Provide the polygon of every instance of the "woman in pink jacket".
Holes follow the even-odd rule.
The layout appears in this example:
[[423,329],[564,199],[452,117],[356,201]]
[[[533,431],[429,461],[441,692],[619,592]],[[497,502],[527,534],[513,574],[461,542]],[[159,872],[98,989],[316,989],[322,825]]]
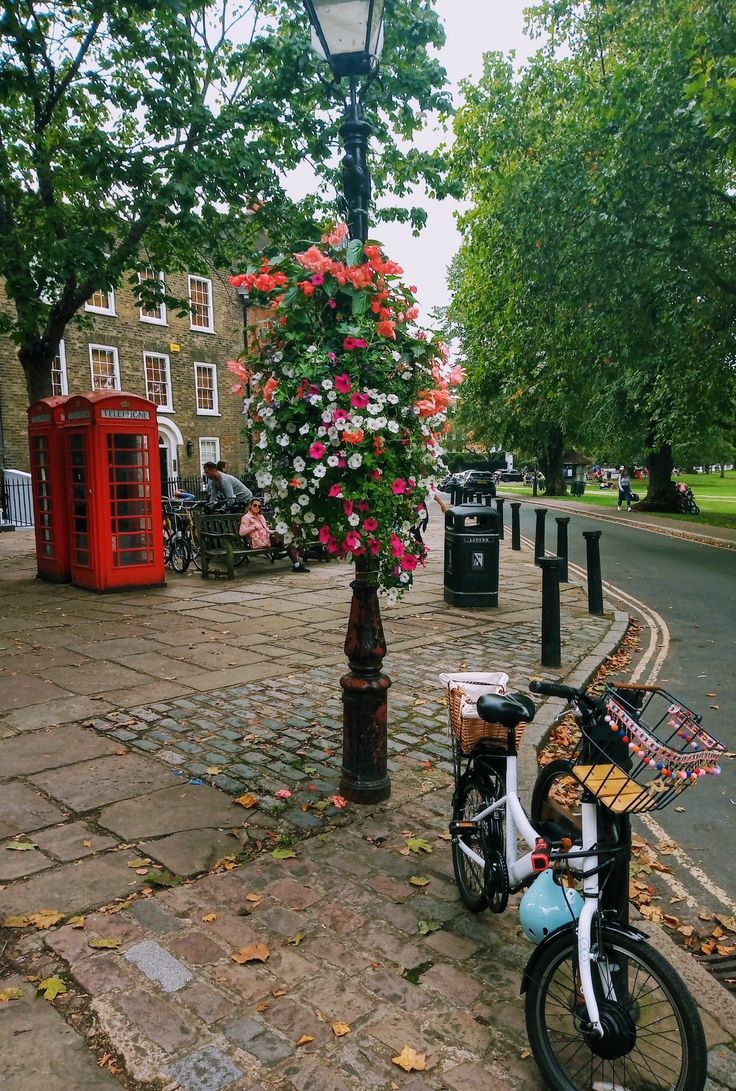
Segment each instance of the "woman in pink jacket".
[[250,501],[247,509],[241,520],[239,528],[239,535],[246,540],[250,549],[263,549],[271,546],[275,548],[285,548],[286,553],[292,561],[294,572],[306,573],[310,571],[303,562],[294,546],[284,547],[282,537],[269,527],[262,513],[262,508],[260,499],[254,497]]

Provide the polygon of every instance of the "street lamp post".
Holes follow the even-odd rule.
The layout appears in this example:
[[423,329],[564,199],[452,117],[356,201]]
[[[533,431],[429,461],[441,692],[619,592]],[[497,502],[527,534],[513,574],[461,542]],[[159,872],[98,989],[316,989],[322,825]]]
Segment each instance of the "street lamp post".
[[[249,294],[247,288],[243,286],[236,287],[236,292],[241,304],[243,325],[244,357],[246,368],[248,365],[249,348],[248,333],[248,309],[250,302]],[[250,422],[250,418],[248,415],[245,439],[246,449],[246,466],[250,468],[252,453],[252,439]],[[251,387],[250,378],[247,379],[247,396],[250,400],[251,392]]]
[[[356,574],[351,586],[353,594],[344,648],[350,670],[339,680],[343,693],[343,752],[340,791],[345,798],[358,803],[373,803],[389,798],[391,787],[387,767],[387,692],[392,681],[380,670],[387,650],[382,624],[376,582],[365,556],[356,558]],[[312,43],[317,54],[328,62],[337,81],[349,78],[349,95],[345,105],[345,119],[339,131],[345,148],[342,164],[343,193],[338,200],[339,209],[346,219],[351,240],[367,241],[371,187],[367,158],[371,126],[364,119],[358,93],[358,76],[375,76],[383,41],[383,0],[303,0],[312,26]]]

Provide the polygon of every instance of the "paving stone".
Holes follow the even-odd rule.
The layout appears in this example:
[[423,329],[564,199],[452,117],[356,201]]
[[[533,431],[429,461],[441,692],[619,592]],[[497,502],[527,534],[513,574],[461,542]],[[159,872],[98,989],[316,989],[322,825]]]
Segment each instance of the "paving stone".
[[195,1045],[198,1037],[197,1033],[181,1011],[169,1002],[139,989],[122,994],[114,1002],[128,1019],[142,1029],[149,1038],[168,1053]]
[[296,910],[304,910],[318,902],[323,896],[323,891],[311,889],[292,879],[288,878],[277,880],[266,887],[267,894],[279,901],[288,908]]
[[265,1024],[257,1020],[246,1017],[238,1020],[224,1028],[224,1033],[227,1038],[246,1052],[251,1054],[268,1067],[272,1067],[293,1054],[295,1050],[295,1046],[282,1036],[266,1028]]
[[185,927],[185,922],[173,915],[165,911],[157,901],[150,898],[134,902],[127,912],[147,929],[160,935],[164,935],[181,929]]
[[118,953],[112,954],[102,951],[89,955],[89,957],[74,961],[70,967],[72,975],[82,987],[93,997],[120,990],[127,991],[135,986],[135,978]]
[[353,1091],[354,1085],[347,1081],[346,1077],[331,1066],[320,1059],[302,1054],[297,1061],[291,1062],[280,1067],[279,1074],[284,1076],[289,1082],[289,1087],[294,1087],[298,1091]]
[[708,1058],[708,1073],[712,1078],[728,1088],[736,1088],[736,1052],[724,1046],[720,1046],[710,1051]]
[[65,820],[65,814],[58,807],[39,796],[31,787],[19,782],[12,782],[3,786],[2,793],[2,811],[0,815],[0,838],[10,838],[22,832],[29,833]]
[[170,1073],[179,1083],[183,1091],[221,1091],[244,1074],[216,1045],[210,1045],[172,1063],[169,1067]]
[[326,929],[339,935],[349,934],[355,931],[365,923],[365,919],[346,907],[334,903],[322,908],[317,919]]
[[193,1012],[195,1016],[207,1025],[217,1021],[233,1011],[233,999],[211,985],[201,980],[196,980],[177,993],[178,1001],[183,1004]]
[[421,981],[423,986],[431,988],[459,1004],[468,1005],[483,991],[483,986],[471,976],[446,963],[437,963],[422,974]]
[[437,931],[428,936],[425,941],[428,946],[441,955],[454,961],[464,961],[478,950],[479,944],[471,940],[457,936],[445,931]]
[[91,730],[69,724],[37,731],[0,742],[0,779],[6,779],[29,774],[113,753],[116,748],[115,744]]
[[258,1002],[270,994],[274,986],[274,978],[264,970],[259,968],[254,968],[250,965],[240,966],[233,963],[217,964],[211,971],[212,980],[234,996],[239,996],[247,1004]]
[[79,859],[113,847],[118,843],[115,838],[100,835],[91,830],[83,821],[67,823],[63,826],[45,830],[34,835],[35,842],[45,851],[62,861],[70,861]]
[[53,866],[55,862],[36,849],[32,849],[16,851],[8,849],[8,845],[14,844],[13,840],[0,842],[0,882],[6,882],[28,876]]
[[495,1066],[492,1073],[487,1066],[474,1063],[465,1063],[443,1072],[443,1084],[452,1091],[488,1091],[490,1086],[495,1091],[514,1091],[513,1086],[500,1077]]
[[226,951],[206,935],[198,931],[190,931],[168,943],[168,948],[173,955],[191,965],[195,966],[212,964],[226,957]]
[[[205,785],[198,786],[178,784],[155,791],[136,800],[129,799],[105,808],[100,815],[99,824],[128,840],[169,834],[188,830],[235,826],[242,820],[231,800],[216,790]],[[165,784],[170,782],[170,773],[163,772]]]
[[188,876],[209,870],[225,857],[241,850],[241,845],[237,838],[230,834],[214,829],[187,830],[153,841],[142,842],[140,846],[142,852],[158,861],[175,874],[182,876]]
[[168,784],[170,775],[159,763],[130,753],[120,756],[106,756],[71,765],[52,771],[37,774],[30,778],[34,784],[67,806],[78,812],[93,809],[115,801],[140,796],[144,793]]
[[424,991],[404,978],[399,971],[390,967],[378,966],[365,971],[361,977],[361,981],[369,992],[386,1002],[392,1004],[409,1013],[418,1011],[427,1005],[427,999]]
[[80,913],[131,894],[143,885],[143,879],[133,874],[121,857],[115,854],[106,854],[60,865],[0,891],[0,913],[4,915],[33,912],[41,908],[53,909],[67,914]]
[[159,984],[165,992],[174,992],[182,988],[192,979],[192,975],[183,964],[156,942],[151,940],[146,940],[128,949],[124,954],[124,958],[138,967],[145,976]]

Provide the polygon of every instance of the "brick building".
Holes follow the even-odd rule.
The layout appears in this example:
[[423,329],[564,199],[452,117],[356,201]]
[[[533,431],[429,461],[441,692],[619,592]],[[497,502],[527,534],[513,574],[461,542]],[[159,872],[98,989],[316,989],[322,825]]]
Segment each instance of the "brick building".
[[[163,274],[168,294],[190,301],[189,313],[181,315],[164,304],[152,309],[139,306],[131,285],[126,282],[113,292],[98,291],[84,307],[84,322],[70,322],[56,358],[53,376],[54,394],[83,393],[102,388],[119,389],[146,396],[158,405],[159,444],[162,478],[199,476],[204,461],[226,459],[230,472],[240,476],[246,470],[247,452],[240,401],[231,393],[232,380],[226,362],[239,357],[243,349],[244,317],[241,301],[225,275],[213,271],[207,276],[191,274]],[[26,409],[29,401],[15,345],[9,337],[0,336],[0,468],[29,470]],[[12,308],[0,285],[0,309]]]

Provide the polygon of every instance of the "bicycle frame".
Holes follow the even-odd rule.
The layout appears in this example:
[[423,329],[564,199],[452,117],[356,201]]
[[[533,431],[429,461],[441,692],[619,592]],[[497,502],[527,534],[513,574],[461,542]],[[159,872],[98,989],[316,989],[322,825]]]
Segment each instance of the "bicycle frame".
[[[600,906],[600,897],[598,843],[598,806],[594,803],[584,801],[581,805],[582,821],[582,845],[573,847],[575,854],[582,862],[584,906],[576,923],[579,969],[581,986],[591,1027],[600,1037],[604,1034],[594,988],[591,964],[596,958],[592,938],[594,921]],[[472,817],[471,822],[480,822],[498,811],[504,811],[506,820],[506,863],[511,890],[519,889],[534,873],[531,851],[522,856],[517,856],[517,837],[521,836],[532,850],[535,846],[539,835],[530,822],[518,796],[517,783],[517,759],[515,753],[506,756],[506,795]],[[614,986],[606,966],[602,963],[599,967],[607,998],[615,998]],[[457,845],[465,855],[479,866],[484,868],[485,860],[459,838]]]

